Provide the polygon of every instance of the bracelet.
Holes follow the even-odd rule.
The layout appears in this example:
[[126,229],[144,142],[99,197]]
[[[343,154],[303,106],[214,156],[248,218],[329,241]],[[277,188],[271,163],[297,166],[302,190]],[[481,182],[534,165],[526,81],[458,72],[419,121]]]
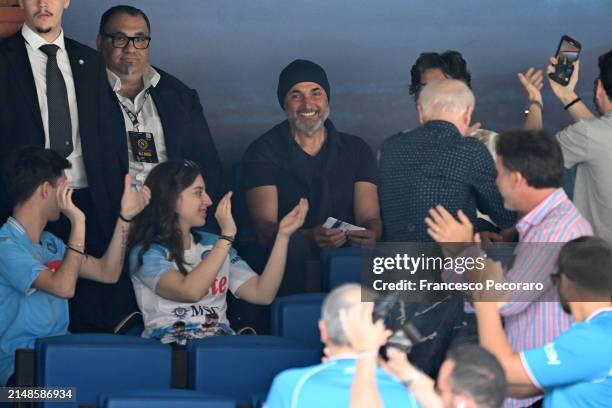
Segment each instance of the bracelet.
[[84,248],[84,244],[77,243],[71,242],[70,242],[66,245],[69,246],[73,246],[77,248],[82,249]]
[[421,372],[422,371],[416,370],[412,372],[411,371],[410,378],[402,382],[405,386],[405,387],[409,388],[420,378],[422,374]]
[[233,236],[225,235],[220,235],[219,238],[219,240],[224,240],[229,241],[230,244],[233,244],[235,239]]
[[567,110],[572,106],[577,103],[581,101],[581,99],[580,97],[576,97],[573,101],[569,102],[568,104],[564,106],[564,110]]
[[79,250],[72,247],[73,246],[67,245],[67,249],[70,250],[71,250],[83,256],[86,256],[85,252]]
[[119,218],[123,221],[127,223],[129,223],[133,221],[133,217],[132,219],[128,219],[121,215],[123,214],[119,213]]
[[524,114],[527,115],[529,114],[530,109],[532,105],[535,105],[539,107],[540,111],[543,111],[543,107],[542,103],[536,100],[530,100],[527,105],[524,111]]

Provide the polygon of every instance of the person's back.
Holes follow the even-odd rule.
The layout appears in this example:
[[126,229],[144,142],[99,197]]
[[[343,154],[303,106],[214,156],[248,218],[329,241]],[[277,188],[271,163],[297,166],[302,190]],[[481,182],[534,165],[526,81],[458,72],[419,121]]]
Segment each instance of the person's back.
[[[315,406],[319,408],[334,407],[349,407],[351,390],[357,360],[353,358],[337,358],[316,366],[286,370],[275,378],[265,406],[269,408],[286,407],[293,407],[298,408]],[[407,408],[416,407],[417,403],[413,396],[403,385],[400,381],[392,377],[379,367],[376,371],[376,385],[385,407],[397,407]],[[279,390],[293,390],[290,392],[279,392]]]
[[[454,125],[449,122],[433,120],[418,128],[392,136],[383,143],[380,153],[380,196],[384,227],[384,240],[389,241],[432,241],[427,232],[427,226],[423,221],[428,214],[428,210],[437,204],[441,204],[454,214],[461,208],[474,224],[477,218],[477,209],[481,208],[485,212],[491,214],[507,226],[512,223],[512,216],[503,209],[501,197],[495,185],[496,172],[493,161],[485,146],[476,139],[463,137]],[[494,206],[484,197],[495,197]]]

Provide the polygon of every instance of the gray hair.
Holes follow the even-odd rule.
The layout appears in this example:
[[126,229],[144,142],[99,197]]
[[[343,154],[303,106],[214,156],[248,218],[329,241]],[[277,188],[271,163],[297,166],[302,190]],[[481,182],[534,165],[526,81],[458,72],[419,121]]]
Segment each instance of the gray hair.
[[444,79],[446,80],[433,81],[427,84],[421,91],[418,98],[418,104],[424,117],[429,120],[436,117],[441,113],[446,113],[458,117],[464,113],[469,107],[475,105],[475,98],[473,93],[470,89],[464,82],[453,79]]
[[350,293],[357,291],[361,292],[362,288],[359,284],[352,283],[342,285],[331,291],[325,299],[322,305],[321,317],[326,326],[328,337],[328,341],[339,346],[347,346],[349,343],[342,328],[339,316],[340,310],[349,308],[356,304],[349,296]]

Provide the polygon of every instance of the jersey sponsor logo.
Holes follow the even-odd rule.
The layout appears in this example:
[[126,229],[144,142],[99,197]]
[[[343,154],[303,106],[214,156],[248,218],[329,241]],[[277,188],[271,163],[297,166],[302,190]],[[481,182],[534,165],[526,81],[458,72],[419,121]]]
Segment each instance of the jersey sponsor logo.
[[560,365],[561,363],[559,359],[559,357],[554,347],[554,343],[549,343],[544,347],[544,351],[547,357],[547,364],[550,365]]
[[227,284],[228,278],[225,276],[220,279],[220,280],[216,277],[213,282],[206,295],[207,296],[211,294],[211,291],[213,296],[224,294],[227,290]]

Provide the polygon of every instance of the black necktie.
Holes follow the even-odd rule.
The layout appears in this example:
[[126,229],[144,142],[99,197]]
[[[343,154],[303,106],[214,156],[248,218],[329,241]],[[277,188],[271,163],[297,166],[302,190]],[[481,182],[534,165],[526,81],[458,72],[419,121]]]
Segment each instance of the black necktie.
[[66,85],[63,77],[58,65],[56,56],[59,46],[52,44],[40,46],[40,50],[45,53],[48,57],[46,68],[46,78],[49,132],[50,148],[56,151],[64,157],[68,157],[73,150],[71,120]]

